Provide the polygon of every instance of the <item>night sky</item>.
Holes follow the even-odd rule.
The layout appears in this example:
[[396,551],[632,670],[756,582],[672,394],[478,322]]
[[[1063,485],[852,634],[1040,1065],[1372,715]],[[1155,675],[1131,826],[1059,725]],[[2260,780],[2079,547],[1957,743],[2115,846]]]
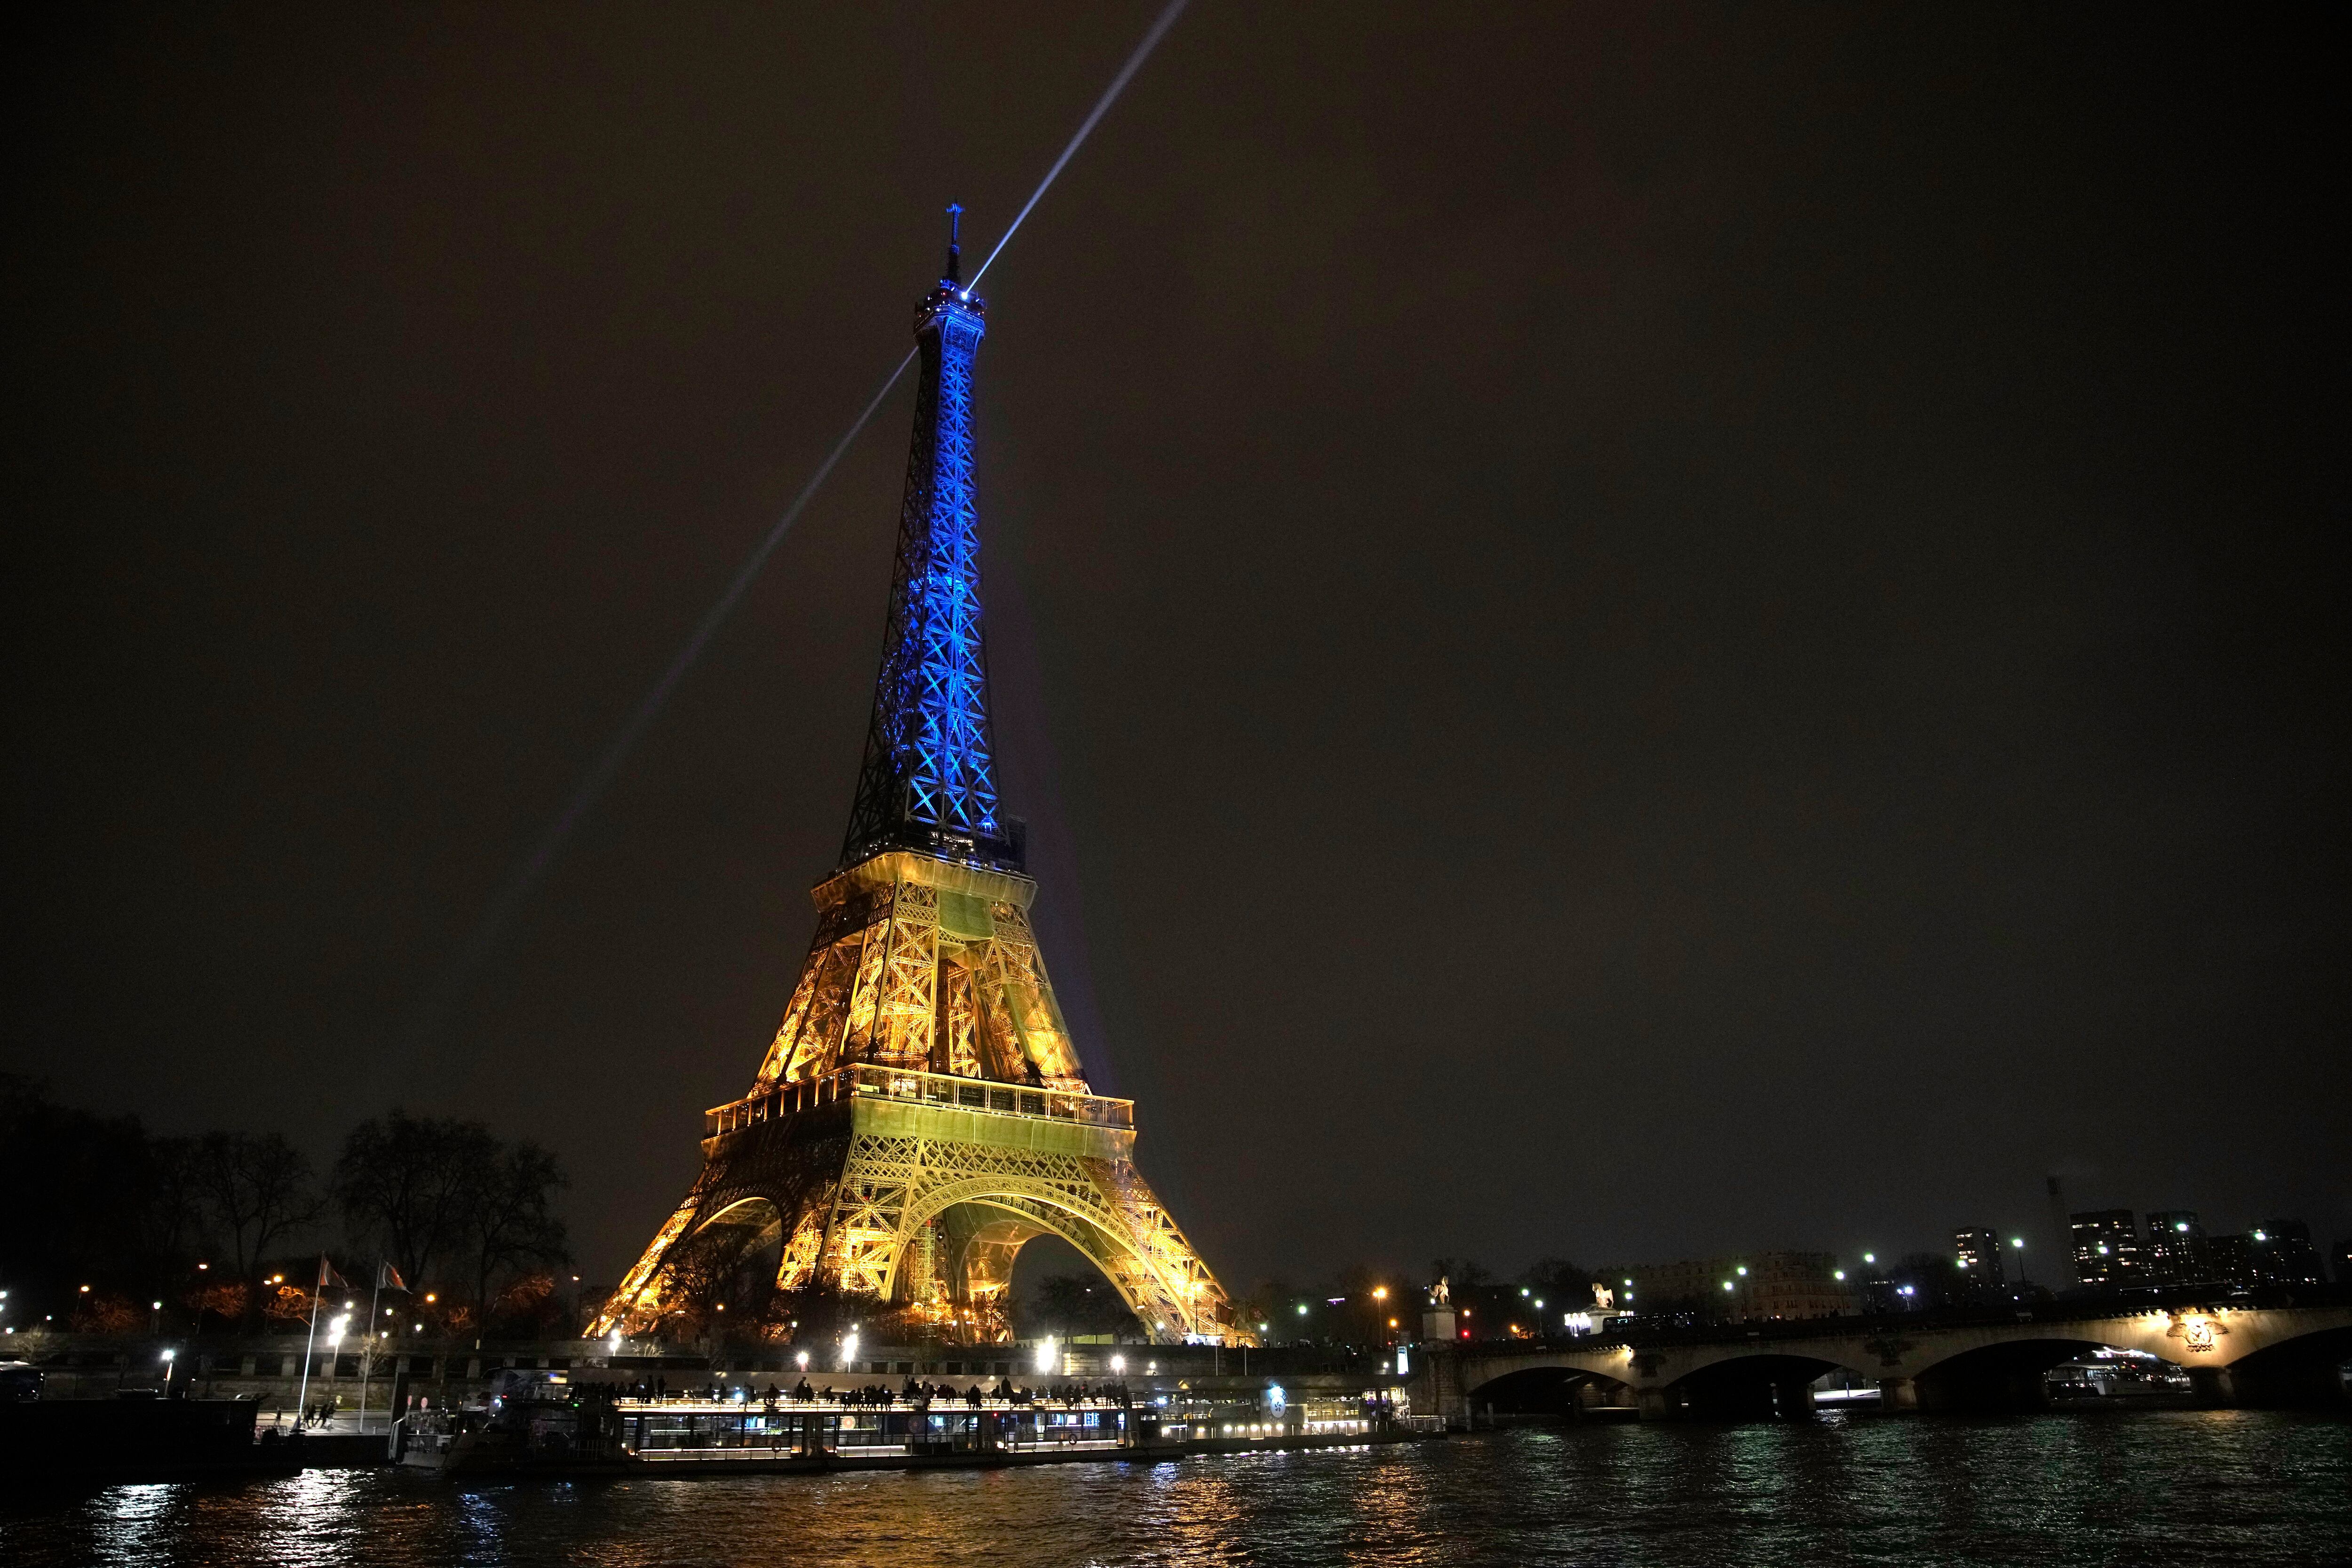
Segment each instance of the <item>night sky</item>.
[[[1097,1089],[1139,1099],[1141,1164],[1227,1281],[1466,1253],[1507,1270],[1549,1252],[1601,1263],[1779,1247],[1903,1249],[1985,1222],[2050,1255],[2044,1173],[2079,1206],[2198,1207],[2216,1229],[2285,1215],[2352,1235],[2344,285],[2340,53],[2288,30],[2318,15],[1242,5],[1198,0],[990,274],[978,416],[998,737],[1009,808],[1028,817],[1046,951]],[[1148,1],[1067,7],[176,7],[56,23],[10,49],[6,644],[10,1005],[0,1064],[163,1129],[283,1128],[326,1163],[349,1124],[397,1102],[543,1139],[568,1161],[582,1272],[614,1279],[694,1175],[701,1110],[744,1091],[787,998],[847,816],[876,669],[913,394],[901,385],[436,1031],[415,1020],[533,838],[904,348],[952,198],[982,248],[1007,223],[1158,9]]]

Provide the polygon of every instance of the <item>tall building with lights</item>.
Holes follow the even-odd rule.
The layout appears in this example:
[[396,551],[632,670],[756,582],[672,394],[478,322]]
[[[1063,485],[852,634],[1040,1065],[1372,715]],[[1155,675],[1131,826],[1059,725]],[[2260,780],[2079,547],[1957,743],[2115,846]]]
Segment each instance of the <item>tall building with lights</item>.
[[1955,1231],[1953,1238],[1954,1257],[1965,1285],[1974,1292],[1998,1291],[2004,1283],[2001,1249],[1998,1234],[1990,1229],[1976,1228]]
[[2147,1234],[2145,1248],[2146,1268],[2152,1282],[2166,1285],[2203,1283],[2210,1271],[2206,1256],[2206,1234],[2196,1210],[2151,1211],[2147,1215]]
[[2078,1279],[2084,1287],[2095,1289],[2120,1289],[2146,1284],[2147,1278],[2134,1213],[2128,1209],[2076,1212],[2069,1216],[2072,1258]]
[[2305,1222],[2293,1219],[2273,1219],[2257,1226],[2249,1235],[2250,1284],[2257,1287],[2317,1285],[2325,1282],[2325,1267]]
[[915,313],[920,367],[882,657],[857,784],[838,867],[814,889],[817,928],[782,1019],[746,1096],[706,1112],[702,1173],[605,1306],[595,1331],[644,1332],[709,1309],[714,1279],[741,1279],[743,1258],[773,1269],[774,1299],[831,1298],[849,1303],[873,1343],[887,1333],[982,1343],[1008,1336],[1003,1304],[1017,1253],[1031,1238],[1059,1236],[1096,1263],[1154,1339],[1246,1342],[1216,1281],[1135,1166],[1133,1104],[1092,1094],[1028,916],[1038,885],[1025,874],[1023,826],[1002,808],[991,732],[973,428],[974,360],[986,326],[986,305],[961,284],[952,227],[945,273]]

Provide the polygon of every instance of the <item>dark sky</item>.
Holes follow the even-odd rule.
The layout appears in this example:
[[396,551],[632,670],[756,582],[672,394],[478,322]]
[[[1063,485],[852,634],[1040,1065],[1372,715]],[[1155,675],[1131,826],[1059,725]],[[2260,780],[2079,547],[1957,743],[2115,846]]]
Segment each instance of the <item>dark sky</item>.
[[[979,409],[999,734],[1011,807],[1030,816],[1048,952],[1097,1084],[1140,1100],[1141,1162],[1218,1269],[1235,1282],[1370,1259],[1662,1259],[1734,1248],[1926,1246],[1959,1223],[2040,1226],[2047,1170],[2080,1205],[2197,1206],[2221,1227],[2286,1215],[2352,1234],[2344,290],[2340,56],[2284,11],[2254,20],[1917,8],[1252,5],[1198,0],[992,273]],[[814,504],[427,1048],[408,1024],[530,841],[904,346],[950,198],[992,240],[1150,21],[1152,1],[1078,6],[156,8],[18,37],[7,160],[9,1067],[166,1129],[284,1127],[325,1160],[348,1125],[396,1101],[542,1138],[569,1161],[584,1272],[613,1278],[693,1175],[700,1109],[742,1092],[788,994],[848,809],[877,658],[911,396],[903,388]]]

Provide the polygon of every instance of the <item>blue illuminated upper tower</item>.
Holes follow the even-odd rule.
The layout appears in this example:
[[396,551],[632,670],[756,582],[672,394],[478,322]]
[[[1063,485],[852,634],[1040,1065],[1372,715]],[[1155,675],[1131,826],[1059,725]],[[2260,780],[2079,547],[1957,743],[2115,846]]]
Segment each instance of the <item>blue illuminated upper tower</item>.
[[985,323],[985,304],[961,285],[955,223],[961,209],[951,206],[946,273],[918,310],[915,326],[921,364],[884,650],[859,784],[843,850],[845,868],[889,849],[908,849],[966,865],[1019,871],[1023,857],[1021,823],[1000,816],[992,744],[980,586],[980,551],[972,431],[972,363]]

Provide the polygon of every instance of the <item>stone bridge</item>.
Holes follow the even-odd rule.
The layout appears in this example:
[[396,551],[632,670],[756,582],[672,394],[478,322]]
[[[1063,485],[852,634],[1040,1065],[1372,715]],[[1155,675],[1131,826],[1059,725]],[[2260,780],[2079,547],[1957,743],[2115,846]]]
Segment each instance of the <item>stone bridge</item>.
[[1413,1408],[1460,1424],[1480,1410],[1571,1404],[1578,1409],[1633,1409],[1643,1418],[1795,1415],[1811,1411],[1813,1380],[1841,1370],[1878,1387],[1884,1409],[1936,1411],[2032,1408],[2045,1403],[2042,1380],[2048,1369],[2102,1347],[2147,1352],[2187,1371],[2200,1402],[2213,1405],[2347,1405],[2339,1366],[2352,1357],[2352,1305],[2270,1307],[2173,1307],[2136,1310],[2043,1308],[2006,1320],[1827,1319],[1593,1336],[1546,1342],[1498,1342],[1428,1346],[1410,1383]]

